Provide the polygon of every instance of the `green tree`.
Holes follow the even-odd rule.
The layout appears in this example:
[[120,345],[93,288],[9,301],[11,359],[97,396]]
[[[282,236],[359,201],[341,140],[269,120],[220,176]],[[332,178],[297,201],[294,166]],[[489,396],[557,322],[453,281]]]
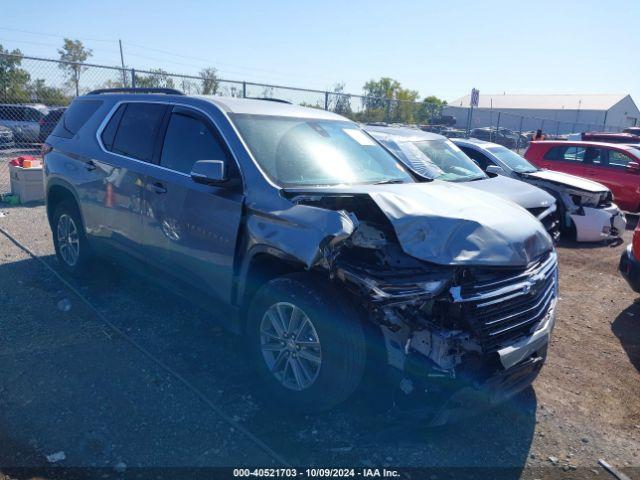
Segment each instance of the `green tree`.
[[201,82],[202,86],[201,90],[203,95],[214,95],[218,92],[219,84],[219,80],[217,74],[217,70],[212,67],[208,67],[203,69],[198,73],[201,78]]
[[423,99],[419,104],[416,111],[416,121],[420,123],[432,123],[433,120],[441,116],[443,107],[447,105],[446,101],[442,100],[435,96],[430,96]]
[[351,107],[351,95],[344,93],[345,83],[336,83],[332,91],[329,95],[328,104],[328,109],[340,115],[346,116],[350,118],[353,114]]
[[28,83],[30,79],[29,73],[25,70],[21,68],[21,51],[17,49],[11,51],[5,50],[0,44],[0,93],[3,103],[24,103],[29,101]]
[[84,47],[83,43],[79,40],[72,40],[64,37],[64,42],[62,48],[58,49],[59,57],[60,61],[65,63],[60,63],[59,66],[65,73],[68,77],[68,83],[75,88],[75,95],[79,96],[79,86],[81,73],[87,69],[82,65],[86,60],[92,56],[92,50]]
[[71,99],[66,95],[62,89],[54,87],[47,86],[44,79],[37,79],[30,83],[27,88],[29,93],[30,101],[42,103],[49,106],[65,106],[69,104]]
[[160,68],[158,69],[151,69],[148,75],[141,75],[137,73],[135,75],[135,83],[137,88],[175,88],[174,79],[164,70]]
[[363,104],[366,120],[371,121],[384,121],[388,116],[388,111],[391,105],[390,101],[394,99],[401,86],[398,81],[388,77],[382,77],[379,81],[373,80],[366,82],[363,88],[364,92]]

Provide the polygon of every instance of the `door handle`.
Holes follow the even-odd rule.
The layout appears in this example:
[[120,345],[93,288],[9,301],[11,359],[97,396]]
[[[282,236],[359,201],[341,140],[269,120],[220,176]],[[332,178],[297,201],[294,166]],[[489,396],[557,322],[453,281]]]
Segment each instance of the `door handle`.
[[167,192],[167,190],[162,183],[158,182],[157,182],[150,185],[151,189],[157,194],[163,194]]
[[595,175],[596,174],[595,170],[593,170],[589,169],[588,171],[587,169],[587,174],[591,175]]
[[87,171],[92,171],[96,169],[96,165],[92,160],[88,160],[90,161],[85,162],[85,167]]

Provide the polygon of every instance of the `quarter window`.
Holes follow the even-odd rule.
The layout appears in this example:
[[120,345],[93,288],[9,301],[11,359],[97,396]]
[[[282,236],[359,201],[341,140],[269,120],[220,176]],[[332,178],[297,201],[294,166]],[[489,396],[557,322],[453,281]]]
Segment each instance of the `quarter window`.
[[[63,113],[58,113],[58,119],[61,114],[63,119],[57,123],[51,135],[67,138],[72,138],[97,110],[102,105],[102,101],[94,100],[77,100]],[[50,121],[55,121],[57,115],[53,112],[49,117]]]
[[[115,132],[110,150],[116,153],[140,160],[150,162],[153,158],[154,147],[161,121],[167,106],[163,104],[137,103],[127,103],[123,110]],[[111,125],[107,125],[104,133],[111,134]],[[104,146],[109,149],[108,144]]]
[[161,156],[160,164],[164,167],[187,174],[191,172],[193,164],[199,160],[224,160],[228,168],[230,163],[222,144],[214,134],[205,121],[188,114],[180,112],[173,112],[168,124]]
[[626,167],[628,163],[634,161],[632,158],[625,153],[615,150],[609,150],[609,166],[616,167]]

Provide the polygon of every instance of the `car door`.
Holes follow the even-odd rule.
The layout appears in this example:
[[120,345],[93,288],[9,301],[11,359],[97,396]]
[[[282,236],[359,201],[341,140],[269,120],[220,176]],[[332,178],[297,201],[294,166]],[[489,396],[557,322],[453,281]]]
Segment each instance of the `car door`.
[[162,103],[136,102],[126,102],[119,105],[100,133],[100,137],[107,155],[92,162],[95,170],[102,172],[103,182],[92,194],[94,198],[91,216],[88,222],[94,225],[95,235],[107,241],[110,245],[153,263],[154,258],[146,256],[142,212],[143,191],[148,168],[157,157],[162,121],[170,107]]
[[616,203],[624,210],[637,211],[640,203],[640,175],[636,169],[628,168],[631,162],[640,162],[640,159],[636,158],[626,151],[611,148],[603,149],[602,161],[593,165],[594,174],[593,179],[603,183],[611,189]]
[[[238,168],[229,150],[214,124],[203,114],[189,107],[175,106],[168,117],[158,165],[152,166],[145,183],[145,242],[150,252],[163,258],[166,270],[200,289],[211,293],[219,299],[229,302],[231,295],[234,257],[244,198]],[[204,185],[193,180],[190,175],[193,164],[199,160],[224,160],[229,180],[222,185]]]
[[538,165],[544,168],[576,175],[584,177],[588,177],[587,169],[583,162],[586,151],[586,147],[573,145],[562,145],[560,146],[553,146],[546,151]]

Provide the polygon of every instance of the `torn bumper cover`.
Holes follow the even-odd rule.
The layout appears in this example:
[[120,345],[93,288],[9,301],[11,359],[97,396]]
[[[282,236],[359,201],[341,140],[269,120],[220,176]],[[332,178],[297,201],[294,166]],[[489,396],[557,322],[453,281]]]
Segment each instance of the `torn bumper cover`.
[[[404,385],[406,395],[396,412],[399,417],[415,420],[420,419],[428,425],[435,426],[462,420],[494,407],[509,400],[529,386],[539,374],[546,359],[550,336],[556,322],[556,300],[554,299],[538,329],[530,336],[510,346],[497,350],[500,366],[487,376],[469,376],[441,381],[439,385],[434,382],[434,378],[424,378],[416,377],[409,379],[405,376],[401,381]],[[405,386],[410,385],[410,390]]]
[[596,242],[616,239],[620,237],[626,228],[626,219],[624,215],[615,204],[611,204],[603,208],[591,207],[579,207],[576,212],[569,215],[576,229],[576,240],[580,242]]

